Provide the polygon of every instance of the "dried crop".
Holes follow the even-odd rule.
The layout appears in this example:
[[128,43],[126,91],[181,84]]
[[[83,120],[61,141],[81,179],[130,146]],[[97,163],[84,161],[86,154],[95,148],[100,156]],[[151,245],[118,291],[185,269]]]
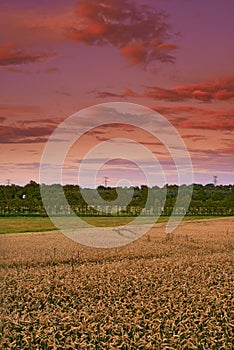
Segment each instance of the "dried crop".
[[233,258],[234,243],[233,218],[186,222],[181,225],[170,239],[166,239],[164,231],[165,224],[157,224],[145,237],[123,248],[107,249],[94,249],[82,247],[56,232],[10,235],[0,236],[2,254],[1,265],[1,294],[2,298],[1,319],[1,349],[163,349],[231,349],[233,325],[231,311],[233,307]]

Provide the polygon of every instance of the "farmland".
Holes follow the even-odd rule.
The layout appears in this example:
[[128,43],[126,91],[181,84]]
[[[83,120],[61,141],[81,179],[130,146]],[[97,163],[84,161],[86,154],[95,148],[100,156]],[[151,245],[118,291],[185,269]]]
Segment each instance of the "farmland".
[[[11,233],[36,232],[43,232],[47,231],[58,230],[57,229],[52,222],[48,217],[43,217],[18,216],[14,217],[0,217],[0,234]],[[93,226],[102,227],[114,226],[125,225],[135,219],[132,217],[109,217],[101,216],[99,217],[83,217],[82,220]],[[183,220],[193,220],[214,218],[214,216],[185,216]],[[167,216],[162,216],[158,218],[158,222],[163,222],[168,221],[169,217]],[[143,216],[142,222],[146,223],[151,222],[149,218]],[[73,218],[68,218],[69,222],[71,222]]]
[[[171,237],[165,235],[165,222],[159,222],[142,238],[124,247],[108,249],[96,249],[82,246],[70,240],[58,231],[34,232],[4,234],[0,235],[1,258],[1,294],[2,298],[1,321],[1,349],[8,349],[231,349],[233,324],[231,314],[233,306],[234,217],[204,220],[185,221],[176,229]],[[45,230],[48,223],[45,218]]]

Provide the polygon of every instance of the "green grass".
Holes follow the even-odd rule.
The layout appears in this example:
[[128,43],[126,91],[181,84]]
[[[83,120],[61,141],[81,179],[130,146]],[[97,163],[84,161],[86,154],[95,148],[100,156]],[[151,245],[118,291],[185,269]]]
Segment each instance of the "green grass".
[[56,229],[52,222],[51,222],[49,218],[45,217],[0,217],[0,234],[9,233],[31,232],[41,232],[45,231],[56,230]]
[[[86,221],[88,223],[93,225],[102,227],[113,226],[118,226],[127,224],[131,222],[136,218],[134,217],[82,217],[82,220]],[[219,216],[186,216],[182,219],[185,221],[190,220],[209,219],[214,218]],[[141,219],[143,224],[151,223],[152,221],[152,217],[143,216]],[[157,221],[158,223],[162,222],[166,222],[169,220],[169,216],[160,216],[158,220]]]
[[[58,230],[57,229],[48,217],[0,217],[0,234],[12,233],[35,232],[43,232],[47,231]],[[109,227],[125,225],[135,219],[133,217],[82,217],[82,220],[94,226],[105,227],[111,226]],[[183,219],[184,221],[191,220],[197,220],[206,219],[217,218],[217,216],[187,216]],[[164,222],[168,221],[169,217],[163,216],[156,222]],[[142,223],[150,223],[150,218],[146,216],[142,218]],[[70,218],[65,218],[65,220],[73,220]]]

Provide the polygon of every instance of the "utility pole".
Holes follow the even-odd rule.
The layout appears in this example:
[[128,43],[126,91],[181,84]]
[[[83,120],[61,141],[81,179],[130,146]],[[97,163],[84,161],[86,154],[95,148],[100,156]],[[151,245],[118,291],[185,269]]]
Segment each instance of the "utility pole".
[[106,188],[109,180],[109,177],[105,176],[104,179],[104,185]]
[[7,183],[7,186],[10,186],[10,183],[11,179],[6,179]]

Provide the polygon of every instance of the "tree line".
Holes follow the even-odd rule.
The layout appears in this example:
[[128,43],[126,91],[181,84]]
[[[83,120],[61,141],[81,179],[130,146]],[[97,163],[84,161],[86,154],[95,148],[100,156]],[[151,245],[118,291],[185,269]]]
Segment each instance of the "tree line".
[[[166,185],[162,188],[155,186],[151,189],[144,185],[127,188],[117,187],[119,188],[99,186],[95,189],[82,189],[77,185],[40,185],[34,181],[31,181],[24,186],[14,185],[0,185],[0,216],[47,216],[49,211],[49,215],[65,215],[94,216],[98,215],[109,216],[117,215],[122,216],[135,216],[141,213],[144,215],[171,215],[176,202],[179,188],[183,187],[185,192],[190,186]],[[234,215],[234,185],[224,185],[214,186],[214,184],[200,185],[202,184],[192,184],[193,189],[192,196],[188,209],[186,207],[186,215],[201,215],[218,216],[216,215],[229,216]],[[49,199],[49,206],[45,209],[43,203],[41,194],[43,191]],[[91,200],[91,204],[86,202],[82,194],[84,191]],[[185,208],[181,207],[176,210],[178,215],[184,214]],[[66,200],[66,206],[61,200],[61,193],[64,193]],[[105,204],[100,203],[100,196],[105,202]],[[118,196],[123,199],[118,204]],[[149,190],[151,194],[150,200],[148,197]],[[127,205],[122,204],[126,199]],[[128,198],[132,199],[128,202]]]

